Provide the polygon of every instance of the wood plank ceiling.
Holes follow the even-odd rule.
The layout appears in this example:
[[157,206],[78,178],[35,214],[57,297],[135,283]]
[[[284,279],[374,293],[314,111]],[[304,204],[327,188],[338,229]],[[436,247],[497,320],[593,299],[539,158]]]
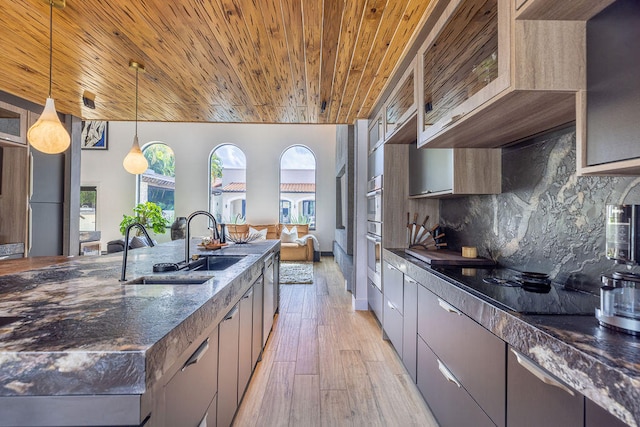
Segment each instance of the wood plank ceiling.
[[[58,111],[87,119],[133,120],[135,108],[135,73],[127,67],[131,58],[146,65],[146,73],[140,74],[138,119],[145,121],[291,123],[349,123],[369,115],[387,81],[431,10],[430,0],[111,0],[67,0],[65,9],[54,10],[53,61],[53,95]],[[41,0],[4,0],[0,17],[0,39],[2,63],[0,67],[0,90],[42,105],[48,92],[49,5]],[[95,94],[95,110],[84,107],[81,98],[85,90]]]

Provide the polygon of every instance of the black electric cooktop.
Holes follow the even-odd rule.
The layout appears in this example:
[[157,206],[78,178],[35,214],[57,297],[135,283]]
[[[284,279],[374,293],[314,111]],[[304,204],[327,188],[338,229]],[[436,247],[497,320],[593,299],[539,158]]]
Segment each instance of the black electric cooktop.
[[529,290],[518,282],[519,272],[504,268],[494,268],[494,269],[442,267],[433,269],[455,281],[459,286],[484,299],[512,311],[529,314],[557,314],[580,315],[594,315],[600,301],[598,296],[585,292],[567,289],[560,284],[551,281],[545,290]]

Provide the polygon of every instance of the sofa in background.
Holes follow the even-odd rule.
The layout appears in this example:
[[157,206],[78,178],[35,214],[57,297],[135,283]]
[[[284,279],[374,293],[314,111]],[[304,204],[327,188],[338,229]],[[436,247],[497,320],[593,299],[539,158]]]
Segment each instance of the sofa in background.
[[[107,253],[112,253],[124,251],[124,238],[120,239],[114,240],[107,242]],[[150,246],[149,243],[144,236],[140,237],[138,236],[134,236],[129,239],[129,249],[134,249],[142,247]],[[156,242],[153,243],[156,244]]]
[[281,240],[281,261],[314,261],[314,248],[312,239],[307,239],[305,244],[301,245],[295,241],[291,241],[286,234],[283,237],[282,233],[285,227],[290,231],[294,227],[296,227],[297,237],[301,238],[309,233],[309,224],[275,224],[263,225],[241,224],[226,224],[227,233],[239,235],[245,235],[249,234],[249,227],[258,231],[267,230],[266,239],[275,240]]

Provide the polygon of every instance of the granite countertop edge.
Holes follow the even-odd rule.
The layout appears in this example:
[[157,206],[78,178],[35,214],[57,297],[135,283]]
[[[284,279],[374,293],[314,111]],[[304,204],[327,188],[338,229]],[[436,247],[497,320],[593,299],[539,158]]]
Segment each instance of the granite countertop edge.
[[[384,259],[460,310],[492,333],[591,400],[630,425],[640,425],[640,350],[640,343],[636,337],[609,330],[598,325],[595,316],[573,315],[527,315],[506,310],[462,288],[454,280],[439,272],[432,270],[428,264],[405,253],[403,249],[384,249],[390,255]],[[428,273],[447,281],[428,282]]]
[[[0,327],[0,396],[141,395],[152,389],[172,367],[193,342],[212,330],[262,273],[262,261],[271,253],[279,249],[279,240],[220,249],[216,254],[248,255],[241,261],[222,272],[178,272],[173,274],[211,278],[206,284],[190,286],[176,285],[123,285],[119,282],[122,254],[93,257],[75,257],[66,262],[48,267],[0,276],[0,316],[24,316],[24,320]],[[184,240],[179,240],[152,247],[129,251],[127,279],[152,275],[152,265],[159,262],[178,262],[184,258]],[[191,251],[203,255],[214,254],[209,251]]]

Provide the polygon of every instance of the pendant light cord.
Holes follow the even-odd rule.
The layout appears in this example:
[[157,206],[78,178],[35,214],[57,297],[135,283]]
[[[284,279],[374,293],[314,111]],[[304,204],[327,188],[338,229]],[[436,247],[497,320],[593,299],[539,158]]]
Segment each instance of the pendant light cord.
[[138,122],[137,124],[138,118],[138,79],[139,69],[140,68],[136,67],[136,82],[135,101],[135,134],[137,137],[137,128]]
[[50,33],[49,37],[50,41],[49,54],[50,58],[49,65],[49,98],[53,97],[52,96],[52,47],[53,25],[53,0],[49,0],[50,6]]

